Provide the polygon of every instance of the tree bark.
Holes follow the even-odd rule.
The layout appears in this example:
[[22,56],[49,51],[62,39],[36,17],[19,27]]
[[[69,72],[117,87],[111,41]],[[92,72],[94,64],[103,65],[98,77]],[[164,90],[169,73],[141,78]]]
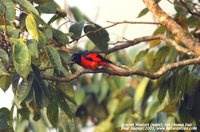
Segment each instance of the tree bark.
[[176,21],[161,9],[159,5],[154,1],[156,0],[143,0],[147,7],[152,13],[153,15],[160,24],[165,27],[170,31],[171,31],[173,35],[174,35],[188,48],[193,52],[194,52],[196,56],[200,56],[200,43],[194,38],[189,35]]

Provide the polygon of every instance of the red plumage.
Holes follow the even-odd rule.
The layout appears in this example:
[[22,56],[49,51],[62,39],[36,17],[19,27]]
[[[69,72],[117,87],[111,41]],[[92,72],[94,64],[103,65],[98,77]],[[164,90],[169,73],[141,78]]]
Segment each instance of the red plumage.
[[88,69],[94,70],[98,68],[100,66],[104,66],[112,69],[117,73],[122,76],[123,76],[123,73],[118,70],[112,66],[110,65],[113,64],[111,61],[96,53],[92,52],[83,52],[81,53],[73,54],[71,60],[76,63],[85,68],[90,68]]

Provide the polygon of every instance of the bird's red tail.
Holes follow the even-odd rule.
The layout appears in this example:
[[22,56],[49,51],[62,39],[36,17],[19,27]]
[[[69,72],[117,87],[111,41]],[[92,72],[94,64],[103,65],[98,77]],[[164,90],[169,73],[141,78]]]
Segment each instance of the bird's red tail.
[[109,64],[104,62],[102,62],[101,65],[108,67],[112,69],[117,73],[122,76],[124,76],[124,74]]

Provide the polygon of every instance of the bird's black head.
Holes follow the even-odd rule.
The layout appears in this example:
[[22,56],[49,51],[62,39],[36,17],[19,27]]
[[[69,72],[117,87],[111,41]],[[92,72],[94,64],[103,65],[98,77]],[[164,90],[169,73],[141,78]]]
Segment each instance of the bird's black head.
[[77,53],[75,54],[73,54],[71,58],[71,62],[72,60],[74,63],[81,64],[81,54]]

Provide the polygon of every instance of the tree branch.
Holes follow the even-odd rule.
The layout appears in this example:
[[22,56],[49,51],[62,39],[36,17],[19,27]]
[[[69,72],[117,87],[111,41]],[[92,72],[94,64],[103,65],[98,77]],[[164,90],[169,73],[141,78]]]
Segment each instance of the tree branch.
[[125,20],[120,22],[106,21],[113,24],[109,26],[113,26],[121,24],[147,24],[160,25],[160,23],[158,22],[145,22],[133,21],[129,21]]
[[171,46],[173,46],[177,51],[190,55],[195,55],[192,51],[188,49],[181,46],[173,40],[164,35],[160,34],[158,35],[152,36],[148,36],[137,38],[133,40],[131,40],[123,41],[122,44],[121,44],[109,49],[106,53],[105,51],[105,54],[110,54],[110,53],[124,49],[138,44],[142,42],[150,41],[158,39],[165,41],[171,44]]
[[194,38],[190,36],[189,35],[181,26],[166,13],[165,13],[155,1],[156,0],[143,0],[147,7],[152,13],[158,22],[160,22],[161,25],[165,27],[172,32],[172,34],[179,38],[180,41],[188,48],[193,51],[194,51],[195,55],[200,56],[200,45],[198,41]]
[[[138,75],[147,77],[151,79],[156,79],[160,77],[166,73],[168,71],[181,67],[193,64],[200,64],[200,57],[198,57],[198,58],[186,60],[169,64],[166,65],[160,68],[157,72],[153,73],[148,72],[146,71],[132,70],[124,72],[123,71],[124,76],[127,76]],[[80,76],[84,74],[93,73],[105,73],[109,75],[122,76],[115,72],[108,69],[104,69],[92,70],[83,69],[85,70],[79,71],[78,71],[68,77],[53,77],[44,76],[43,74],[42,78],[46,80],[53,81],[58,81],[67,82],[72,81],[76,79]]]

